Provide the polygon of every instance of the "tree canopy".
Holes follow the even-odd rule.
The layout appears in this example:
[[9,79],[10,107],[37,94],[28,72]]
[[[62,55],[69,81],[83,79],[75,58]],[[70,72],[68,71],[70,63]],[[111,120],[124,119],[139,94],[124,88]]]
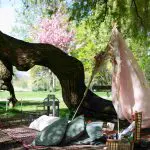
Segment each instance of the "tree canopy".
[[47,43],[52,44],[58,47],[67,52],[69,51],[69,45],[73,39],[74,34],[73,30],[69,29],[69,23],[67,14],[63,13],[62,11],[62,7],[60,7],[58,11],[49,18],[42,18],[40,23],[39,26],[38,35],[37,35],[40,42],[43,43]]
[[42,5],[46,6],[42,8],[42,11],[45,12],[50,15],[55,12],[56,12],[58,3],[64,1],[67,5],[68,9],[70,13],[70,19],[75,20],[79,23],[82,20],[89,17],[94,15],[94,18],[87,20],[92,22],[92,26],[95,27],[99,26],[102,22],[112,23],[112,21],[116,21],[120,29],[125,28],[125,30],[131,33],[131,35],[136,36],[142,33],[148,34],[146,33],[150,31],[150,20],[149,22],[150,15],[149,17],[150,11],[150,1],[148,0],[139,1],[135,0],[83,0],[74,0],[70,1],[64,0],[45,0],[43,1],[39,0],[33,1],[29,0],[25,0],[24,3],[25,8],[28,9],[33,5]]
[[[109,35],[112,27],[111,27],[113,22],[117,23],[119,29],[122,33],[126,39],[130,47],[133,51],[140,65],[145,72],[147,77],[149,78],[149,73],[147,67],[150,63],[148,56],[149,51],[150,47],[150,15],[149,17],[150,11],[150,0],[136,1],[138,0],[78,0],[74,0],[70,1],[66,0],[43,0],[45,1],[38,0],[34,1],[28,0],[24,0],[24,12],[25,12],[34,6],[40,7],[41,13],[45,16],[51,16],[56,13],[59,8],[59,3],[63,3],[67,9],[66,12],[70,17],[71,24],[76,24],[75,31],[75,41],[73,42],[71,55],[72,55],[79,59],[83,62],[85,69],[87,75],[89,75],[91,71],[92,67],[92,63],[93,55],[104,49],[109,39]],[[141,59],[138,58],[141,57]]]

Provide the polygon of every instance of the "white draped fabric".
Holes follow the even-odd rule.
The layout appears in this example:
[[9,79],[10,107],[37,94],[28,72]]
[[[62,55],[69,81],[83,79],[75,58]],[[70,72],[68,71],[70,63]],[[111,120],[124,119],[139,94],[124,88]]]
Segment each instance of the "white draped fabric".
[[114,57],[113,61],[113,65],[112,86],[112,100],[116,111],[120,119],[126,119],[130,122],[132,122],[134,113],[137,112],[142,112],[142,126],[143,128],[150,127],[150,89],[142,71],[139,67],[131,51],[127,46],[124,39],[123,38],[116,28],[115,27],[112,31],[112,37],[111,35],[110,45],[111,45]]

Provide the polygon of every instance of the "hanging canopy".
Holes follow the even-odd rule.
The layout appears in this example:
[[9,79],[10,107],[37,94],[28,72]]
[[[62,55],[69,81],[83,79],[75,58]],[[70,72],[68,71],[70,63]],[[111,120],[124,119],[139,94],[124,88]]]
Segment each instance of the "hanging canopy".
[[112,35],[110,41],[110,50],[112,54],[112,60],[113,58],[112,65],[113,63],[112,84],[112,101],[119,118],[122,119],[126,119],[130,122],[134,121],[133,120],[133,116],[135,112],[142,112],[142,119],[143,117],[142,123],[142,127],[145,128],[150,127],[150,89],[143,73],[135,59],[131,51],[127,46],[124,39],[118,31],[116,27],[114,27],[112,31]]

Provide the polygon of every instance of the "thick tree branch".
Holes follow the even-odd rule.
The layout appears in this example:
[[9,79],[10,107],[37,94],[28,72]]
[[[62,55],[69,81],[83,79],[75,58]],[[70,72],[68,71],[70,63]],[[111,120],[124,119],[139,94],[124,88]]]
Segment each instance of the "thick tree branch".
[[139,19],[142,26],[143,28],[144,26],[143,21],[141,16],[139,14],[136,2],[135,0],[132,0],[132,4],[134,4],[135,8],[135,10],[136,14]]
[[[25,71],[29,70],[31,68],[35,65],[40,65],[48,67],[58,78],[60,82],[62,89],[62,94],[64,102],[65,102],[69,109],[73,109],[77,107],[83,96],[84,90],[85,92],[86,87],[84,83],[84,69],[82,64],[80,61],[73,57],[69,56],[58,48],[52,45],[48,44],[33,43],[29,43],[19,40],[16,39],[0,32],[0,59],[4,59],[9,62],[9,66],[10,65],[16,66],[18,70]],[[89,90],[87,95],[85,98],[84,102],[81,107],[80,111],[80,114],[90,115],[94,117],[102,116],[100,117],[102,118],[112,119],[117,116],[113,106],[111,101],[108,101],[101,98],[96,95]],[[109,117],[103,117],[107,115]]]

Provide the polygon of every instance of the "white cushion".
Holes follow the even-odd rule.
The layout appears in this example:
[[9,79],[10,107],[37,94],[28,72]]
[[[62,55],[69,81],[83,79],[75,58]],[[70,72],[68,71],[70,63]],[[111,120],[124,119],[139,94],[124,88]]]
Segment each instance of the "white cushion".
[[41,131],[46,127],[54,122],[60,118],[58,117],[49,116],[45,115],[43,115],[41,116],[32,122],[31,123],[29,126],[29,128],[35,129],[36,130]]

